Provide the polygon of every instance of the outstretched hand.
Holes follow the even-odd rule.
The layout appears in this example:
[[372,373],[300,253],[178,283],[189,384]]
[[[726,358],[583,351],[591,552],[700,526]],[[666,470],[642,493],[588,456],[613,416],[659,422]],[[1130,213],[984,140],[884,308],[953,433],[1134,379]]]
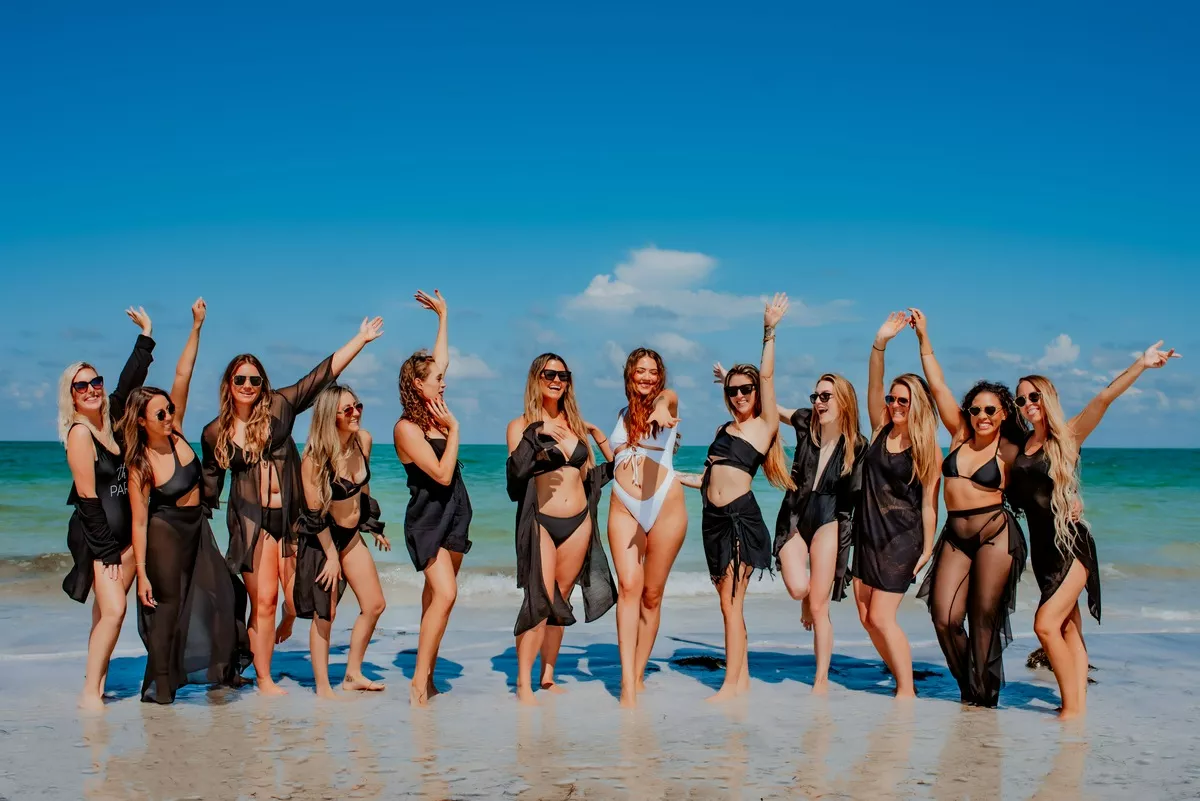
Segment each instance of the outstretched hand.
[[726,372],[719,361],[714,363],[712,372],[714,377],[714,383],[720,384],[724,384]]
[[786,293],[776,293],[772,300],[766,304],[764,312],[764,326],[768,328],[775,328],[788,311],[789,303]]
[[366,342],[370,342],[378,338],[384,333],[383,328],[383,318],[378,316],[372,319],[364,317],[359,330],[359,336]]
[[927,336],[927,319],[921,310],[909,307],[908,311],[910,316],[909,320],[909,324],[917,333],[920,338]]
[[435,288],[433,297],[423,291],[419,290],[415,293],[414,297],[418,303],[424,308],[436,312],[440,318],[447,314],[447,304],[444,298],[440,295],[440,291]]
[[150,318],[142,306],[136,308],[132,307],[127,308],[125,313],[135,324],[139,326],[144,336],[151,337],[152,323]]
[[651,425],[652,431],[656,433],[665,428],[674,428],[680,421],[678,417],[672,415],[667,404],[663,403],[658,405],[654,408],[649,416],[648,421]]
[[912,325],[912,318],[904,312],[892,312],[881,326],[876,335],[876,341],[886,342],[898,335],[902,329]]
[[193,303],[191,308],[193,316],[193,327],[197,329],[202,327],[206,318],[206,303],[203,298],[199,298]]
[[1164,340],[1160,340],[1145,350],[1142,356],[1142,363],[1145,368],[1160,368],[1166,365],[1171,358],[1181,358],[1181,354],[1176,353],[1174,347],[1163,352],[1160,347],[1164,344]]

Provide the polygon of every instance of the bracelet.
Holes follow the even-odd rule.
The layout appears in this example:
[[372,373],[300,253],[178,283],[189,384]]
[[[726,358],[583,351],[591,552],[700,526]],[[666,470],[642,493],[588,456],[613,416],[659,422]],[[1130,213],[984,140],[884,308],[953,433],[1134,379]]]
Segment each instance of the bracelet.
[[773,333],[769,335],[764,335],[763,340],[764,344],[770,341],[775,341],[775,336]]
[[872,347],[873,349],[878,351],[881,352],[885,352],[885,348],[883,348],[877,347],[873,342]]
[[599,440],[595,443],[599,446],[601,446],[609,441],[608,440],[607,436],[606,438],[602,440]]

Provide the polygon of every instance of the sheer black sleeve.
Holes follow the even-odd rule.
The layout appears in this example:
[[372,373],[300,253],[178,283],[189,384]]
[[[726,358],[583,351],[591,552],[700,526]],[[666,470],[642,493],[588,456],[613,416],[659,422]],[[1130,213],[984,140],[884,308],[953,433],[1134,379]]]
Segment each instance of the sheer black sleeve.
[[122,550],[109,526],[101,501],[97,498],[84,498],[76,497],[74,501],[75,508],[79,512],[83,535],[94,559],[99,559],[106,566],[120,564]]
[[119,377],[116,387],[109,397],[109,411],[111,419],[115,421],[120,420],[123,415],[126,401],[131,391],[136,388],[144,385],[153,357],[152,352],[156,343],[152,338],[139,334],[132,351]]
[[362,503],[360,514],[359,530],[374,534],[384,534],[385,523],[379,519],[381,515],[381,509],[377,501],[366,493],[362,493]]
[[294,384],[283,388],[277,391],[292,407],[297,415],[308,409],[312,406],[320,392],[332,383],[334,379],[332,372],[332,354],[319,364],[307,375]]
[[514,502],[519,502],[524,498],[527,484],[531,478],[550,469],[550,457],[546,450],[537,439],[537,432],[543,424],[537,421],[526,427],[516,448],[510,455],[506,463],[506,485],[508,497]]
[[215,451],[215,421],[204,428],[201,439],[202,451],[201,461],[202,473],[202,482],[201,503],[211,511],[220,507],[219,501],[222,490],[226,472],[217,462]]

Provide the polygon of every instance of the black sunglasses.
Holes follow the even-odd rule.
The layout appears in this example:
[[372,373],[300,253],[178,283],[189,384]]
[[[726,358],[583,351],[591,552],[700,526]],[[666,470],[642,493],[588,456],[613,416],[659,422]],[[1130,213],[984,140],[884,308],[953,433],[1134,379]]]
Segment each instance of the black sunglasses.
[[571,381],[572,375],[569,370],[564,370],[558,371],[550,369],[545,369],[541,371],[541,378],[549,382],[557,380],[567,383]]
[[361,414],[364,407],[363,403],[360,401],[342,408],[339,410],[339,414],[347,417],[356,411]]
[[911,401],[907,398],[894,396],[889,394],[885,396],[885,403],[889,405],[895,404],[903,407],[907,407]]
[[103,389],[104,383],[104,378],[98,375],[89,381],[73,381],[71,385],[74,392],[79,393],[85,392],[89,387],[97,389]]
[[833,397],[833,393],[828,391],[820,393],[814,393],[810,394],[809,399],[812,404],[819,400],[824,403],[828,403]]
[[1027,395],[1021,395],[1016,397],[1015,402],[1018,407],[1024,407],[1027,401],[1031,403],[1037,403],[1042,399],[1042,394],[1036,391],[1032,391]]
[[164,409],[159,409],[154,416],[157,421],[162,422],[169,416],[174,416],[177,407],[170,401]]
[[261,376],[234,375],[233,380],[234,386],[242,386],[249,382],[252,387],[258,387],[262,385],[263,380]]
[[725,387],[725,395],[729,398],[733,398],[739,395],[747,396],[754,392],[757,388],[754,383],[747,383],[734,386],[729,386]]
[[970,414],[971,417],[978,417],[982,413],[989,417],[995,416],[999,410],[996,406],[989,405],[985,407],[972,406],[965,410]]

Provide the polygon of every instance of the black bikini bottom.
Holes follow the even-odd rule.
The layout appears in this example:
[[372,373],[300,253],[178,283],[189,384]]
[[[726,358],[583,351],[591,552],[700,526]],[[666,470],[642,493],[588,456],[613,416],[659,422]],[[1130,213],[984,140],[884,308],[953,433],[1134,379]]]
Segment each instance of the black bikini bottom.
[[556,548],[564,543],[577,531],[589,514],[589,508],[585,506],[578,514],[567,518],[551,516],[538,512],[535,516],[540,525],[546,529]]
[[285,529],[284,510],[280,507],[272,508],[268,507],[261,510],[261,524],[260,528],[266,533],[277,541],[283,541],[285,538]]

